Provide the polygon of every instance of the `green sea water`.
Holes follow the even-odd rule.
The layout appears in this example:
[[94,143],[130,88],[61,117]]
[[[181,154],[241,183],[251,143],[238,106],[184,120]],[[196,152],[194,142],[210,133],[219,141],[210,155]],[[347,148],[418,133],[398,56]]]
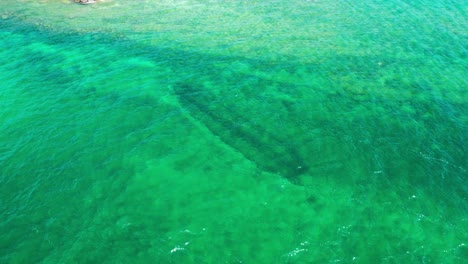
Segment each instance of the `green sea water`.
[[453,0],[308,0],[221,1],[215,0],[138,1],[106,0],[85,7],[66,0],[1,0],[0,13],[0,263],[465,263],[468,258],[467,170],[468,72],[468,2]]

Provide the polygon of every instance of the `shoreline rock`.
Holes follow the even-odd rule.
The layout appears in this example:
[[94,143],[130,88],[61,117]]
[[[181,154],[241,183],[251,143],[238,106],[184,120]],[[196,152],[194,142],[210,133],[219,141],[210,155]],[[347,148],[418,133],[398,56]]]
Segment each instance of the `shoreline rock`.
[[85,5],[96,3],[96,0],[74,0],[75,3],[79,3]]

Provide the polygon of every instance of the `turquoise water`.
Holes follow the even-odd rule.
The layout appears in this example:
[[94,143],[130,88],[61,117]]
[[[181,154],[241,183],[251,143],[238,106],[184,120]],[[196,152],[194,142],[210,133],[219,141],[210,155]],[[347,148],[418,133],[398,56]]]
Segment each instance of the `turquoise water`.
[[462,263],[468,258],[467,237],[467,90],[467,4],[462,1],[437,0],[345,1],[194,1],[138,1],[106,0],[85,7],[68,1],[3,0],[0,4],[0,263]]

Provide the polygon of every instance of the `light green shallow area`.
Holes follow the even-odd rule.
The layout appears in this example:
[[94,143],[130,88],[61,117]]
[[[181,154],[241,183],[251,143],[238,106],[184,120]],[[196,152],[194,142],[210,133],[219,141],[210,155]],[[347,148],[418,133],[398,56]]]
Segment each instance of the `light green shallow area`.
[[467,238],[467,78],[467,4],[462,1],[437,0],[391,1],[208,1],[137,1],[105,0],[85,6],[68,1],[3,0],[0,9],[0,263],[462,263],[468,259]]

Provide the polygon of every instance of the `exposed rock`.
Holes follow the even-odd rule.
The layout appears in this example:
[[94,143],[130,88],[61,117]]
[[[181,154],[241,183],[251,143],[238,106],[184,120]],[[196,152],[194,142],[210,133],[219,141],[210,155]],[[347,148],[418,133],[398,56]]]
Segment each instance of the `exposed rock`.
[[96,0],[73,0],[77,3],[79,3],[84,5],[96,3]]

